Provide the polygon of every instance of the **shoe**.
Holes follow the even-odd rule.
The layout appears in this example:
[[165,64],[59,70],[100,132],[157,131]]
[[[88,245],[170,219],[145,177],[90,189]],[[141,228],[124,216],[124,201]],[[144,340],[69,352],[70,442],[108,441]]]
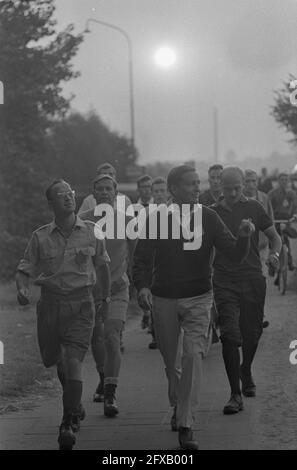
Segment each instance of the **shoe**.
[[71,420],[72,422],[72,417],[68,417],[67,419],[63,418],[62,424],[60,425],[59,432],[58,440],[59,446],[59,450],[72,450],[73,444],[74,446],[76,442],[76,438],[73,431]]
[[157,342],[153,340],[150,344],[149,342],[148,348],[151,349],[158,349],[158,347]]
[[176,412],[177,408],[175,405],[172,417],[170,422],[171,426],[171,430],[174,432],[177,432],[178,431],[176,417]]
[[191,428],[185,427],[179,427],[178,432],[178,437],[179,443],[181,448],[187,450],[198,450],[199,446],[198,447],[198,442],[194,440],[193,432]]
[[240,370],[240,377],[242,384],[242,394],[246,397],[255,397],[256,395],[256,386],[254,382],[251,374],[247,375],[245,375],[242,371],[242,367]]
[[262,328],[267,328],[269,325],[269,321],[265,320],[264,319],[262,326]]
[[96,403],[100,402],[104,402],[104,383],[100,382],[93,396],[93,402],[97,402]]
[[84,408],[81,402],[76,412],[72,414],[71,425],[73,432],[78,432],[80,429],[80,422],[84,420],[86,416],[86,413]]
[[116,403],[115,394],[116,385],[112,384],[106,384],[104,388],[104,415],[107,417],[112,417],[116,416],[119,412],[118,408]]
[[235,414],[242,410],[243,410],[243,403],[242,398],[240,394],[231,394],[231,396],[229,400],[225,406],[223,410],[223,413],[227,415],[231,414]]

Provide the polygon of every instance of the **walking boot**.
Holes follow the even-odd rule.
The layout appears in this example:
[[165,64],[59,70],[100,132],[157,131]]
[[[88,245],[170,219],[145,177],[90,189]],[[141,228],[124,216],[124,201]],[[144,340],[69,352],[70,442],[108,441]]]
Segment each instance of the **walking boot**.
[[104,387],[104,415],[107,417],[112,417],[116,416],[119,412],[116,402],[115,395],[116,385],[114,384],[106,384]]

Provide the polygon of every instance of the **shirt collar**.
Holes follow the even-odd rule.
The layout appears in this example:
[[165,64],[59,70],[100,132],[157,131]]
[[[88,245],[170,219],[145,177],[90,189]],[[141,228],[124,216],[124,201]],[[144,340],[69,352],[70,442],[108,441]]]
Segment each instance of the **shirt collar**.
[[[74,230],[77,227],[81,228],[86,226],[83,220],[78,216],[76,216],[75,224],[74,225]],[[56,229],[58,229],[58,227],[56,223],[55,218],[50,224],[49,231],[50,229],[50,234]]]
[[[220,206],[228,210],[233,210],[226,205],[224,196],[222,194],[219,199],[215,206]],[[249,198],[242,194],[238,202],[238,203],[235,204],[235,206],[240,203],[244,203],[248,202]]]

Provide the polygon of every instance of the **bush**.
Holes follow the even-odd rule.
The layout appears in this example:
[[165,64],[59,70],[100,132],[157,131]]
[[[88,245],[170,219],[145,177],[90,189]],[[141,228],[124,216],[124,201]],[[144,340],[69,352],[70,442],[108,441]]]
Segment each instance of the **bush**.
[[0,268],[0,279],[7,281],[13,278],[16,271],[17,266],[24,253],[26,246],[28,242],[28,238],[20,236],[11,236],[7,231],[3,231],[0,235],[0,261],[1,259]]

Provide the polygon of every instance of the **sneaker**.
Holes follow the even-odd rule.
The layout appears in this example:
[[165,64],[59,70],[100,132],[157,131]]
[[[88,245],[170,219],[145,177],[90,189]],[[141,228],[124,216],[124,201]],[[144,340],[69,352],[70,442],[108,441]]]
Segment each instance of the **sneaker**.
[[76,412],[72,414],[71,425],[73,432],[78,432],[80,429],[80,422],[84,420],[86,416],[86,412],[81,402]]
[[176,416],[177,407],[175,405],[172,417],[170,422],[171,426],[171,430],[174,432],[178,431],[177,425]]
[[70,418],[68,417],[67,419],[63,418],[62,424],[60,425],[59,432],[58,440],[59,446],[59,450],[72,450],[73,445],[75,445],[76,441],[76,440],[72,427],[71,420],[71,416]]
[[96,403],[100,402],[104,402],[104,383],[100,382],[93,396],[93,402],[97,402]]
[[178,435],[179,443],[181,448],[187,450],[198,450],[199,446],[198,447],[198,443],[194,438],[192,429],[187,427],[179,427],[178,431]]
[[242,410],[243,410],[243,403],[242,398],[240,394],[231,394],[231,396],[229,400],[225,406],[223,410],[223,413],[227,415],[228,414],[235,414]]
[[242,384],[242,394],[246,397],[255,397],[256,395],[256,386],[253,380],[252,374],[246,375],[242,372],[242,367],[240,370],[240,377]]
[[104,388],[104,415],[107,417],[112,417],[116,416],[119,412],[118,408],[116,403],[115,394],[116,385],[112,384],[106,384]]
[[150,344],[149,342],[148,348],[151,349],[158,349],[158,347],[157,342],[153,340]]

